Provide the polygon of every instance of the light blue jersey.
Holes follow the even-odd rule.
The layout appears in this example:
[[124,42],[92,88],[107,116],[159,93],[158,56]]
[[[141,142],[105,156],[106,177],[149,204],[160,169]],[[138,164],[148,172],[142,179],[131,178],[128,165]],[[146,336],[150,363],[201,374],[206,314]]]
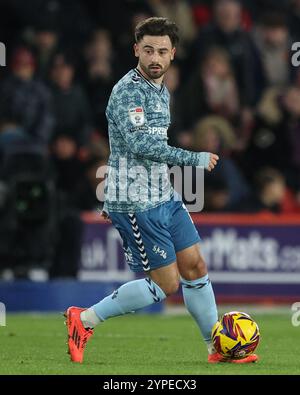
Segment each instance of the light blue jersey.
[[106,111],[110,145],[109,170],[106,188],[104,209],[109,212],[135,212],[144,211],[155,207],[171,199],[174,193],[168,177],[168,165],[189,166],[199,166],[207,168],[209,163],[209,153],[198,153],[169,146],[167,142],[167,132],[170,124],[169,93],[164,84],[160,89],[142,76],[139,70],[135,69],[128,72],[113,88]]
[[[210,154],[192,152],[169,146],[167,142],[167,133],[170,122],[169,101],[169,94],[165,86],[157,86],[148,81],[136,70],[132,70],[119,81],[113,89],[106,112],[109,128],[110,149],[109,170],[106,186],[104,211],[108,211],[110,219],[122,238],[125,258],[132,271],[150,273],[149,277],[128,282],[120,287],[113,293],[92,307],[94,313],[91,317],[97,316],[97,322],[134,311],[165,299],[168,293],[152,279],[152,271],[176,263],[178,253],[198,243],[200,238],[188,211],[182,202],[172,198],[174,192],[168,179],[168,165],[209,167]],[[212,351],[211,332],[218,318],[214,295],[210,281],[207,275],[191,280],[182,279],[184,300],[188,310],[196,321],[207,344]]]

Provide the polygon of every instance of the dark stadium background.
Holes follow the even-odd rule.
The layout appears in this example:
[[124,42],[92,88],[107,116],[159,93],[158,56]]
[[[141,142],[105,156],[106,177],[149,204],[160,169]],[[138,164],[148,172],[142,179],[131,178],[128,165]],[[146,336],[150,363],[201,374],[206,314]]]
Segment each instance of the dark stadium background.
[[[205,177],[205,205],[202,213],[192,214],[203,240],[203,247],[219,303],[291,304],[300,298],[300,68],[292,65],[292,42],[300,42],[300,1],[240,1],[240,9],[235,1],[197,1],[139,0],[87,1],[1,0],[0,5],[0,41],[6,45],[6,66],[0,68],[0,298],[9,311],[58,311],[71,304],[89,305],[113,290],[117,285],[133,277],[124,262],[120,240],[112,227],[102,222],[97,210],[102,208],[94,193],[100,180],[95,178],[97,167],[105,165],[109,152],[105,109],[111,89],[116,81],[137,63],[132,51],[134,27],[138,21],[153,15],[170,17],[179,24],[181,39],[175,60],[165,80],[171,94],[172,122],[169,133],[169,144],[188,149],[217,152],[221,158],[216,170]],[[182,302],[180,294],[169,298],[165,306],[155,306],[151,311],[159,311]]]

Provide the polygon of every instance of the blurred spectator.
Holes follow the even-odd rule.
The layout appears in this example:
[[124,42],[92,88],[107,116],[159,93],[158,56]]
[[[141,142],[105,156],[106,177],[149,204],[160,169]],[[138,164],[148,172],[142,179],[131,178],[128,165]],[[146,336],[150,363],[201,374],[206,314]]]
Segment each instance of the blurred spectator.
[[211,50],[207,55],[202,68],[202,76],[208,107],[215,113],[233,121],[236,120],[238,115],[240,106],[237,84],[226,52],[218,49]]
[[245,169],[248,175],[254,174],[260,167],[271,166],[281,169],[290,182],[296,189],[300,189],[300,159],[300,88],[296,87],[290,87],[284,90],[273,88],[266,91],[258,107],[258,111],[256,123],[248,148],[244,156]]
[[204,58],[208,51],[213,47],[220,47],[227,51],[231,60],[234,73],[238,83],[240,99],[243,107],[250,107],[254,105],[260,95],[261,88],[259,79],[261,78],[261,67],[257,50],[249,34],[242,29],[241,22],[241,4],[236,0],[219,0],[215,3],[212,23],[203,28],[196,39],[190,54],[190,65],[195,64],[199,64],[199,60]]
[[[0,3],[0,33],[1,41],[6,45],[7,55],[8,58],[11,54],[12,48],[14,48],[16,39],[21,33],[23,26],[21,17],[16,11],[14,3],[10,0],[2,0]],[[5,68],[1,68],[1,75],[5,70]]]
[[75,277],[77,273],[80,256],[80,248],[82,229],[82,223],[80,217],[80,211],[78,205],[78,186],[84,174],[82,164],[78,158],[78,148],[74,140],[70,137],[61,135],[57,137],[52,146],[52,160],[55,177],[55,182],[58,199],[58,225],[57,229],[58,241],[55,254],[50,272],[50,277]]
[[289,170],[290,178],[291,183],[300,191],[300,87],[290,87],[287,91],[283,98],[282,104],[286,119],[286,131],[289,139],[290,159],[291,165]]
[[290,2],[289,15],[289,22],[290,30],[293,40],[300,42],[300,0],[291,0]]
[[75,194],[79,180],[83,175],[83,165],[78,157],[78,147],[73,139],[62,134],[61,136],[57,137],[52,145],[52,160],[56,176],[56,186],[62,193],[65,200],[68,201],[68,206],[77,207],[76,201],[77,202]]
[[65,48],[75,50],[81,47],[84,41],[92,28],[92,23],[87,8],[87,3],[80,0],[74,0],[70,1],[66,0],[29,0],[26,2],[22,2],[18,0],[8,0],[12,3],[16,13],[22,21],[24,29],[23,33],[26,39],[32,40],[32,31],[43,29],[46,26],[51,26],[51,31],[53,31],[53,26],[56,32],[59,32]]
[[36,72],[39,77],[45,80],[48,78],[50,70],[51,64],[53,62],[53,58],[58,49],[59,43],[59,36],[57,22],[51,21],[45,21],[41,20],[35,27],[33,34],[30,41],[32,50],[35,56],[37,69]]
[[[141,13],[153,16],[153,10],[149,4],[147,0],[115,0],[112,2],[102,2],[97,4],[94,10],[94,14],[97,18],[99,26],[102,26],[110,31],[113,35],[113,40],[122,40],[121,35],[125,33],[127,35],[131,33],[131,26],[132,16],[136,14],[141,14]],[[118,46],[116,41],[113,42]],[[113,14],[113,18],[111,17]]]
[[169,142],[170,145],[175,146],[188,147],[190,144],[190,133],[183,130],[182,113],[182,109],[180,99],[180,88],[181,76],[180,69],[178,63],[173,62],[164,77],[164,82],[170,94],[170,104],[171,124],[168,130]]
[[192,10],[187,1],[183,0],[148,0],[154,12],[154,15],[160,17],[166,17],[175,22],[180,30],[180,41],[176,53],[176,57],[178,60],[186,57],[189,47],[191,43],[194,39],[196,35],[196,28],[195,23],[193,17]]
[[257,212],[268,211],[276,213],[283,213],[287,214],[294,213],[300,213],[300,205],[297,201],[293,193],[286,185],[286,181],[282,173],[276,169],[267,167],[261,169],[257,174],[255,178],[255,193],[250,197],[244,200],[236,207],[238,211],[249,212]]
[[196,1],[190,1],[194,20],[197,27],[201,28],[211,22],[212,17],[211,2],[207,0],[204,0],[200,2]]
[[291,49],[292,41],[289,35],[288,28],[284,14],[268,13],[262,19],[253,35],[254,39],[259,50],[264,72],[264,82],[265,86],[285,86],[289,84],[291,80]]
[[[182,115],[184,126],[188,128],[192,127],[197,119],[207,114],[217,114],[233,121],[236,125],[239,118],[240,110],[240,106],[238,88],[228,55],[222,48],[211,48],[207,53],[202,63],[192,76],[183,89],[181,100]],[[193,100],[189,100],[192,96]]]
[[[78,188],[78,204],[81,210],[96,210],[102,208],[103,204],[103,200],[99,200],[100,198],[104,199],[104,177],[100,178],[96,177],[98,169],[103,167],[103,175],[104,175],[107,163],[108,153],[105,146],[100,143],[95,146],[89,157],[84,164],[84,177],[82,178]],[[103,189],[101,189],[101,196],[98,196],[100,186],[103,182]],[[97,152],[95,152],[95,148],[97,148]]]
[[231,209],[230,204],[230,194],[228,186],[223,178],[217,177],[211,177],[210,175],[206,175],[205,180],[204,203],[203,212],[225,212]]
[[[127,73],[130,68],[136,67],[136,59],[134,56],[133,48],[134,40],[134,30],[137,23],[142,20],[154,15],[154,11],[146,0],[116,0],[112,1],[98,2],[97,7],[93,15],[97,16],[96,21],[97,25],[102,27],[110,32],[116,55],[118,60],[116,73],[116,79],[120,78],[123,74]],[[133,51],[129,51],[131,47]]]
[[96,191],[98,184],[102,181],[96,178],[96,172],[99,166],[106,165],[108,154],[108,148],[104,141],[97,144],[89,145],[87,148],[89,155],[84,163],[79,158],[79,152],[73,140],[65,136],[60,136],[55,142],[52,147],[52,159],[56,176],[56,186],[59,197],[58,236],[58,243],[54,260],[50,273],[50,277],[75,277],[77,273],[80,258],[82,230],[82,222],[80,216],[81,210],[92,210],[102,206],[102,203],[97,200]]
[[292,0],[242,0],[242,2],[247,8],[250,12],[252,16],[255,21],[258,21],[261,16],[262,15],[266,15],[269,11],[273,12],[285,14],[287,13],[289,7]]
[[115,57],[109,32],[103,29],[100,29],[93,32],[92,38],[88,43],[85,49],[85,62],[84,71],[86,75],[85,80],[85,85],[91,107],[94,125],[103,135],[107,135],[107,124],[105,112],[109,96],[115,80]]
[[83,145],[88,141],[91,131],[91,116],[88,101],[86,96],[80,85],[74,83],[74,78],[75,68],[73,60],[65,54],[57,54],[54,59],[51,71],[51,82],[50,86],[53,97],[53,104],[54,114],[56,122],[54,134],[54,138],[61,136],[67,136],[78,146]]
[[[196,0],[190,0],[190,3],[192,3],[192,10],[195,22],[197,26],[202,27],[206,25],[211,22],[213,16],[212,13],[212,6],[213,2],[209,0],[201,0],[200,2]],[[240,3],[242,4],[241,17],[241,25],[243,29],[247,31],[251,30],[253,23],[253,6],[254,0],[244,0]]]
[[206,174],[205,179],[206,187],[211,185],[210,190],[215,190],[222,191],[222,200],[224,204],[223,210],[228,210],[232,207],[249,193],[249,186],[239,169],[229,155],[235,144],[236,140],[235,134],[230,124],[223,118],[215,116],[211,116],[203,119],[197,123],[193,131],[193,144],[191,148],[195,151],[200,151],[213,152],[219,154],[220,158],[218,165],[214,170],[213,174]]
[[29,140],[29,136],[25,132],[23,128],[19,125],[17,120],[9,114],[4,114],[0,120],[0,168],[1,166],[2,159],[14,144],[21,143]]
[[119,43],[120,47],[117,47],[118,57],[121,62],[119,65],[119,75],[126,73],[130,68],[134,68],[137,64],[137,60],[134,56],[132,50],[132,53],[128,50],[130,47],[133,48],[134,40],[134,34],[135,28],[137,24],[146,19],[152,16],[152,12],[149,14],[148,9],[143,6],[141,8],[137,8],[136,12],[133,12],[129,20],[129,24],[128,28],[127,33],[121,35],[121,38]]
[[22,47],[15,50],[10,63],[10,75],[0,83],[0,114],[4,114],[8,113],[12,114],[25,131],[34,141],[46,144],[51,138],[54,122],[51,107],[51,98],[50,93],[44,83],[41,81],[34,79],[34,75],[36,67],[35,60],[31,52],[27,49]]
[[[1,266],[13,269],[15,276],[27,277],[28,270],[33,267],[39,267],[48,268],[54,251],[56,224],[55,200],[54,187],[50,169],[49,160],[46,149],[30,142],[30,140],[25,138],[21,130],[12,118],[9,124],[5,126],[13,130],[15,138],[8,143],[1,163],[0,184],[2,188],[1,206],[5,208],[1,210],[0,232],[0,254]],[[3,185],[6,190],[6,204],[3,205]]]

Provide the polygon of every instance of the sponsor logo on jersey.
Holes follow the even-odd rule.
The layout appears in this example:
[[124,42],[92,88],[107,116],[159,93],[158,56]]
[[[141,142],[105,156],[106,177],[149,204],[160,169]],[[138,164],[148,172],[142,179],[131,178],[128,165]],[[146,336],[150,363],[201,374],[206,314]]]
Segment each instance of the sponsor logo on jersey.
[[167,132],[168,128],[164,127],[148,127],[147,131],[149,135],[150,134],[154,134],[166,136],[167,134]]
[[142,107],[135,107],[137,108],[133,108],[129,109],[129,116],[131,123],[135,126],[140,126],[144,124],[145,122],[145,120],[144,111]]

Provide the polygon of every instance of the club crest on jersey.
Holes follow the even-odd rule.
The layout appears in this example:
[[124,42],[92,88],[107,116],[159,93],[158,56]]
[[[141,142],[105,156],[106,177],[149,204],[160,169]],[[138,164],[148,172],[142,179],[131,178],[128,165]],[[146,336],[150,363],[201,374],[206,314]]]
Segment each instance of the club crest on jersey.
[[144,111],[142,107],[138,107],[130,109],[129,110],[129,116],[131,123],[135,126],[142,126],[144,123],[145,122]]
[[140,82],[141,78],[139,75],[135,74],[132,76],[132,80],[135,84],[136,83]]
[[156,103],[154,107],[153,111],[157,113],[158,112],[162,112],[162,108],[160,103]]

